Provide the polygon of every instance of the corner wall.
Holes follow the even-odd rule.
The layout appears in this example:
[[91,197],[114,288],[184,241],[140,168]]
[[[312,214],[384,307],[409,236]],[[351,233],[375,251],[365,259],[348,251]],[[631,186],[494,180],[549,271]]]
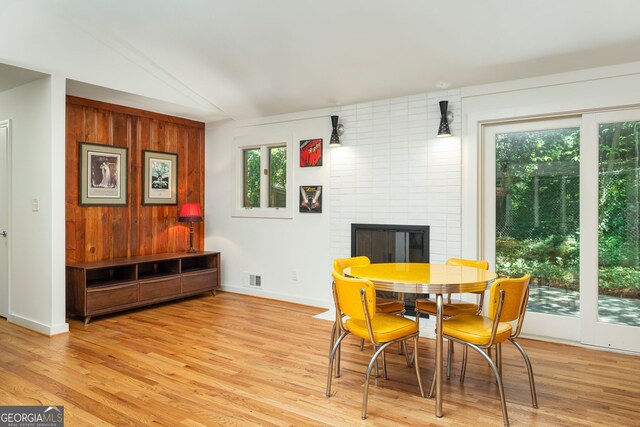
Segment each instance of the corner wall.
[[[67,159],[66,180],[66,263],[74,263],[160,253],[186,251],[188,247],[188,227],[178,221],[180,205],[189,202],[204,203],[204,123],[106,103],[68,96],[66,106],[66,153]],[[127,182],[127,206],[79,206],[79,142],[86,142],[108,146],[126,147],[128,157],[126,166]],[[177,153],[177,205],[144,205],[142,201],[144,161],[143,154],[145,150]],[[194,249],[203,249],[202,229],[201,223],[194,223]]]
[[[59,151],[64,145],[64,131],[56,121],[64,121],[64,80],[53,77],[49,77],[0,93],[0,117],[11,120],[11,201],[10,214],[11,218],[10,291],[8,320],[39,332],[50,335],[68,331],[68,326],[65,322],[64,289],[64,260],[60,256],[59,250],[65,243],[58,230],[63,230],[64,216],[60,217],[60,211],[64,209],[64,199],[60,197],[60,189],[64,187],[64,151]],[[39,211],[32,211],[32,199],[38,199]]]
[[[205,186],[207,190],[205,228],[205,249],[221,251],[222,265],[222,290],[291,301],[314,306],[328,306],[328,286],[331,270],[331,258],[329,254],[329,219],[325,189],[329,183],[329,166],[332,153],[328,146],[331,129],[330,121],[326,112],[322,117],[289,120],[285,118],[279,123],[269,123],[245,126],[241,123],[230,121],[207,126],[205,134],[207,143],[205,168],[206,174]],[[235,168],[234,162],[236,158],[234,138],[238,136],[253,135],[258,140],[274,135],[292,135],[294,156],[292,169],[294,200],[293,219],[273,219],[232,217],[234,198]],[[299,213],[297,207],[299,185],[323,185],[323,213]],[[299,140],[323,138],[324,167],[299,168]],[[262,289],[247,287],[245,273],[254,273],[262,276]]]

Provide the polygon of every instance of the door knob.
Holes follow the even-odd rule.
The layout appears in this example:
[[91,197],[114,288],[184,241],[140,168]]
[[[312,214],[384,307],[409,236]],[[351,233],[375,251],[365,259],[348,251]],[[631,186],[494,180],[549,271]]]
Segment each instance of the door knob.
[[7,237],[7,233],[6,231],[2,231],[2,233],[0,233],[0,235],[4,236],[2,237]]

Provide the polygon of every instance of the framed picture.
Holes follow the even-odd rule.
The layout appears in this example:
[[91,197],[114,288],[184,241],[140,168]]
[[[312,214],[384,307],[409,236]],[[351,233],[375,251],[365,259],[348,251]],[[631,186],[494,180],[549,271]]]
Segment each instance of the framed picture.
[[313,139],[309,140],[304,140],[300,141],[300,167],[311,167],[322,166],[323,140],[321,139]]
[[169,153],[143,150],[143,205],[177,205],[177,164],[178,157],[177,153]]
[[80,142],[79,147],[79,201],[81,206],[127,206],[127,148],[114,146]]
[[299,212],[304,213],[322,213],[322,185],[317,185],[315,186],[300,186],[300,197]]

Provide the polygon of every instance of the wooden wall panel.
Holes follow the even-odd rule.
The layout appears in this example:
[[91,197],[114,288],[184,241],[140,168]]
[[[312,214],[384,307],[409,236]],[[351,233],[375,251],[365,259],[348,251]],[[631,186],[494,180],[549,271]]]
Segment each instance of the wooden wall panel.
[[[204,123],[101,102],[68,96],[66,112],[66,260],[68,264],[72,263],[160,253],[185,251],[188,247],[188,224],[178,223],[179,209],[182,204],[188,202],[199,202],[204,210]],[[128,203],[127,207],[89,206],[79,206],[78,150],[80,141],[128,148],[128,186],[127,190]],[[142,150],[178,153],[178,206],[142,206]],[[200,223],[194,226],[194,248],[203,250],[203,228]]]

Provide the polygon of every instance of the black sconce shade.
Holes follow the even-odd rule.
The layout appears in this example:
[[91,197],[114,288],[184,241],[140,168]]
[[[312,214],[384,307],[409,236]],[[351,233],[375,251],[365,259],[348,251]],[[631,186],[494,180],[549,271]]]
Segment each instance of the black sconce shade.
[[341,143],[339,138],[338,127],[338,122],[339,116],[331,116],[332,127],[332,131],[329,146],[332,147],[337,147],[341,146]]
[[447,117],[448,101],[440,101],[439,104],[440,108],[441,116],[437,137],[447,137],[451,136],[451,133]]

